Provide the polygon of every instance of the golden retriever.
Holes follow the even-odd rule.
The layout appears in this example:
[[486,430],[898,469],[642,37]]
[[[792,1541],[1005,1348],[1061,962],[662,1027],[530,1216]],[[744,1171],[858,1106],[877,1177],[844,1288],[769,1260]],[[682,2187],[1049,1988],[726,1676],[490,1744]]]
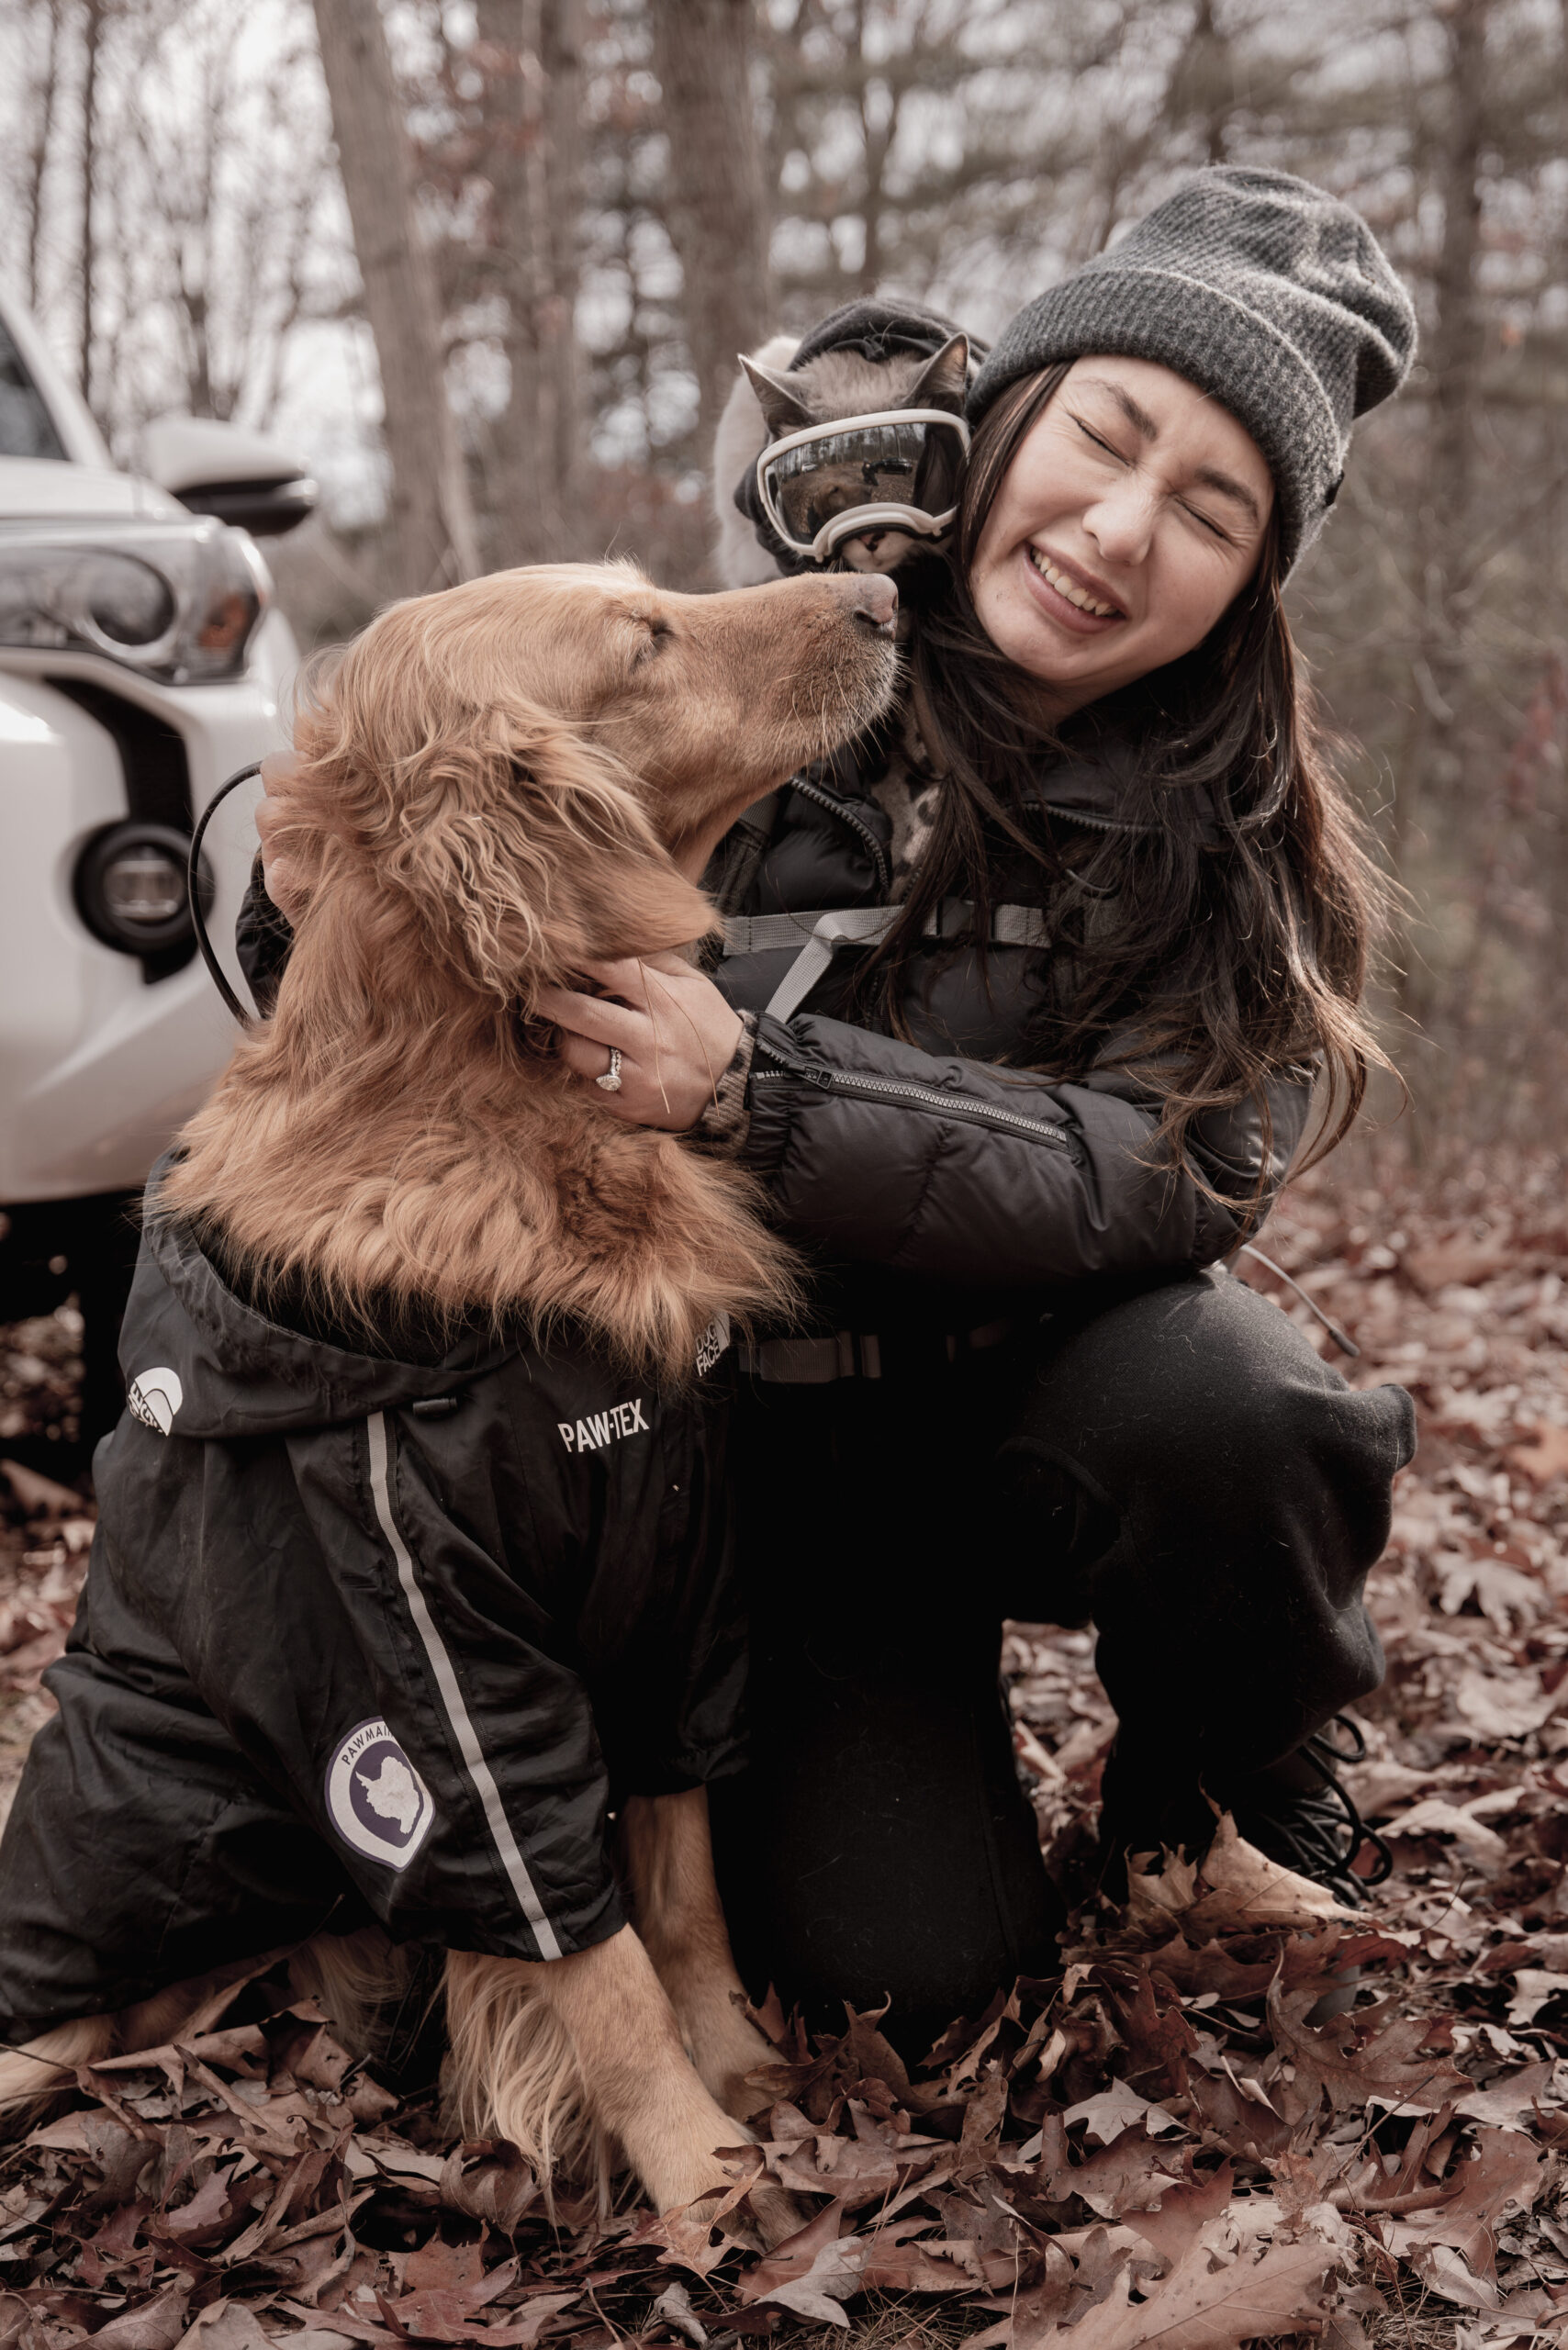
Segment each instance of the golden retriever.
[[[243,1038],[152,1206],[218,1236],[230,1261],[342,1320],[370,1325],[390,1309],[583,1327],[628,1361],[678,1382],[714,1316],[756,1317],[790,1298],[790,1259],[758,1218],[749,1180],[666,1133],[622,1124],[558,1063],[532,1012],[540,988],[571,982],[592,962],[689,946],[714,925],[696,879],[716,841],[751,802],[879,715],[893,690],[892,587],[877,576],[809,576],[712,597],[666,594],[627,565],[515,570],[390,608],[351,647],[300,718],[284,845],[310,884],[274,1016]],[[659,2210],[700,2200],[726,2184],[717,2155],[756,2100],[745,2076],[771,2053],[745,2017],[712,1874],[703,1790],[630,1801],[622,1823],[634,1929],[547,1964],[449,1952],[445,1971],[449,2103],[458,2127],[511,2140],[543,2171],[613,2143]],[[30,2103],[65,2068],[174,2032],[214,1995],[211,1977],[115,2017],[84,2017],[0,2059],[0,2105]],[[375,1932],[307,1945],[293,1965],[352,2038],[398,1975],[397,1955]],[[766,2234],[791,2222],[762,2197],[753,2202]]]

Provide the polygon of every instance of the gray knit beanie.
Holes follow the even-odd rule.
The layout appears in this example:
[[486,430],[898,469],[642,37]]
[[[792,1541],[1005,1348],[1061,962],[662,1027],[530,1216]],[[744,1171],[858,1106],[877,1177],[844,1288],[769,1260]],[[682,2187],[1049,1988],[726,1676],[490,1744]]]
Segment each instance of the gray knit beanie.
[[1025,307],[1005,328],[969,394],[969,417],[975,423],[1009,384],[1061,362],[1092,354],[1136,357],[1165,364],[1223,403],[1251,435],[1272,470],[1279,505],[1282,565],[1287,572],[1315,536],[1339,489],[1353,420],[1397,390],[1412,364],[1417,330],[1413,303],[1365,222],[1345,204],[1299,178],[1273,170],[1222,165],[1201,172],[1108,251]]

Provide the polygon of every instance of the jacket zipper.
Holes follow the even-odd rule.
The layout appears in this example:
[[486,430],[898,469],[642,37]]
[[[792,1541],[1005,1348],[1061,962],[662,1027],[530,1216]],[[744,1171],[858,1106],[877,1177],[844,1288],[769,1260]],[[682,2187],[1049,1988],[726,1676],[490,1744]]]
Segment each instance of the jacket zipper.
[[917,1082],[853,1075],[809,1064],[791,1067],[780,1060],[760,1038],[756,1051],[776,1066],[756,1070],[754,1082],[765,1083],[792,1077],[841,1096],[877,1102],[905,1102],[963,1121],[1021,1136],[1071,1153],[1073,1148],[1065,1127]]
[[885,893],[891,886],[891,868],[882,845],[874,830],[831,794],[802,778],[798,777],[792,780],[791,789],[826,811],[860,838],[871,856],[880,890]]
[[1154,831],[1156,827],[1108,817],[1066,807],[1041,798],[1036,803],[1049,815],[1103,833],[1141,837]]

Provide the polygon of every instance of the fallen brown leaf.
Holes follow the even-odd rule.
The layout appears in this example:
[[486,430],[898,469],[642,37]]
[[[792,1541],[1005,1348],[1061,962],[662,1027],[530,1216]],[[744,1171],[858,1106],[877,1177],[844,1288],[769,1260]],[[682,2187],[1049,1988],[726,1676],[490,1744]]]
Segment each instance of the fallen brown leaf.
[[1124,2269],[1113,2294],[1060,2335],[1072,2350],[1220,2350],[1241,2342],[1296,2333],[1321,2317],[1327,2278],[1335,2265],[1335,2255],[1320,2244],[1272,2245],[1256,2260],[1240,2259],[1216,2266],[1202,2245],[1194,2245],[1162,2284],[1138,2303],[1129,2301],[1130,2274]]
[[1568,1425],[1551,1422],[1538,1426],[1529,1440],[1507,1448],[1506,1457],[1511,1465],[1539,1486],[1544,1486],[1556,1478],[1568,1474]]
[[1276,2044],[1290,2059],[1295,2070],[1296,2102],[1309,2111],[1318,2094],[1327,2093],[1336,2110],[1361,2109],[1372,2100],[1412,2111],[1431,2111],[1456,2094],[1462,2095],[1470,2084],[1445,2055],[1423,2047],[1431,2027],[1422,2017],[1388,2017],[1386,2006],[1332,2018],[1319,2030],[1305,2020],[1313,2004],[1309,1993],[1270,1994],[1268,2006]]

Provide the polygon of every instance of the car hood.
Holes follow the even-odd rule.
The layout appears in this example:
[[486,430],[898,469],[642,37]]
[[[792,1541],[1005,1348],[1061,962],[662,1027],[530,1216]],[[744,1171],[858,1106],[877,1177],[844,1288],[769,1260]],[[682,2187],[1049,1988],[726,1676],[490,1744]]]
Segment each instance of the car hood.
[[39,520],[47,519],[165,520],[184,516],[188,510],[158,486],[134,476],[64,460],[0,458],[0,520]]

